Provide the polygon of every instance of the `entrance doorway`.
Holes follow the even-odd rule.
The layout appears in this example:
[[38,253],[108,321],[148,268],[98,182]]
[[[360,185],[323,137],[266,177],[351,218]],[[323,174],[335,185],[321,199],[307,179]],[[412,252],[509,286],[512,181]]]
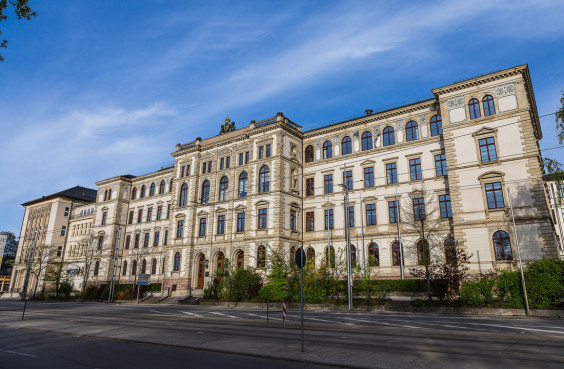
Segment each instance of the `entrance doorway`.
[[197,285],[196,289],[203,289],[204,287],[204,276],[205,258],[203,254],[201,254],[199,258],[198,265],[198,270]]

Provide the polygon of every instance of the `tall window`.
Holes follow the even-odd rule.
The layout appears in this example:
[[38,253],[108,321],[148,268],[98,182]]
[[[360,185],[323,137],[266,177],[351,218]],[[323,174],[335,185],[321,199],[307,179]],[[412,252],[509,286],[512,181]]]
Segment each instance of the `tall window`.
[[226,169],[229,169],[230,167],[230,156],[226,157]]
[[205,236],[206,234],[207,219],[206,217],[202,217],[201,219],[200,217],[199,230],[199,236]]
[[208,173],[211,173],[212,171],[212,161],[208,161]]
[[178,271],[180,270],[181,256],[180,252],[176,252],[175,255],[174,260],[173,271]]
[[209,180],[205,180],[202,185],[201,198],[201,203],[204,204],[208,203],[209,202],[210,188],[210,184]]
[[243,251],[239,251],[236,255],[236,260],[237,268],[240,269],[244,267],[244,253]]
[[167,204],[167,219],[169,219],[171,214],[171,204]]
[[389,126],[388,126],[384,128],[383,133],[383,146],[387,146],[394,145],[395,143],[395,138],[394,131],[393,127]]
[[305,161],[306,163],[313,162],[314,160],[314,149],[312,145],[308,145],[305,150]]
[[314,212],[307,212],[306,215],[306,231],[314,231]]
[[430,263],[430,249],[428,241],[424,240],[419,240],[416,245],[417,247],[418,264],[421,265],[429,265]]
[[489,183],[485,185],[486,195],[489,210],[490,209],[505,208],[501,182],[496,182],[494,183]]
[[421,162],[420,158],[415,158],[417,159],[411,159],[409,160],[410,172],[410,179],[413,180],[418,180],[422,178],[421,167]]
[[354,268],[356,266],[357,262],[357,257],[356,248],[355,246],[351,244],[350,246],[351,260],[351,264]]
[[163,179],[160,183],[159,188],[159,194],[163,194],[165,191],[165,182]]
[[144,184],[141,188],[140,194],[140,198],[144,198],[145,197],[146,187]]
[[94,276],[98,276],[99,272],[99,270],[100,262],[98,261],[95,262],[94,271]]
[[352,153],[352,146],[351,139],[349,136],[345,136],[342,140],[341,143],[342,155],[346,155]]
[[490,95],[485,95],[483,99],[484,116],[488,116],[493,115],[497,112],[495,112],[494,100],[492,96]]
[[291,210],[290,213],[290,229],[294,231],[296,230],[296,212],[295,210]]
[[332,209],[326,209],[324,212],[325,216],[324,228],[326,231],[329,227],[329,229],[334,229],[334,210]]
[[438,154],[433,157],[435,158],[436,176],[443,176],[447,175],[447,171],[446,158],[445,154]]
[[346,189],[348,190],[352,190],[353,188],[353,183],[352,170],[347,171],[343,172],[343,183]]
[[440,115],[434,115],[430,120],[431,137],[432,136],[434,136],[439,135],[443,133],[442,128],[442,119]]
[[185,183],[183,183],[181,187],[180,196],[179,206],[181,206],[182,207],[187,205],[188,189],[188,185]]
[[163,206],[161,205],[160,204],[157,208],[156,220],[161,220],[162,218],[162,214]]
[[228,197],[228,184],[229,180],[228,180],[227,176],[223,176],[220,181],[219,196],[219,201],[226,201]]
[[364,186],[365,188],[374,186],[374,168],[372,167],[367,167],[365,168],[364,169]]
[[224,169],[225,159],[226,158],[221,158],[220,161],[220,168],[218,169],[222,170]]
[[325,141],[323,145],[323,158],[325,159],[332,158],[332,142],[330,141]]
[[324,194],[333,193],[333,175],[331,174],[329,174],[324,176]]
[[417,140],[418,138],[418,125],[415,121],[411,121],[406,124],[406,141],[410,141]]
[[379,248],[377,244],[373,242],[371,242],[368,247],[368,259],[369,266],[379,266]]
[[470,119],[474,119],[482,117],[481,116],[480,105],[478,100],[474,98],[469,101],[468,106],[469,111],[470,115]]
[[267,158],[271,156],[271,144],[267,144],[266,147],[266,156]]
[[451,218],[452,216],[451,204],[450,195],[439,195],[439,201],[441,217],[444,218]]
[[172,192],[173,186],[173,179],[171,179],[169,183],[169,192]]
[[445,261],[446,263],[451,265],[456,264],[456,257],[455,242],[453,238],[449,237],[444,242]]
[[153,209],[154,208],[150,207],[148,208],[147,217],[146,219],[148,223],[150,221],[152,220],[152,215]]
[[247,195],[248,175],[245,171],[241,173],[239,177],[239,181],[238,196],[241,197],[246,197]]
[[134,248],[139,248],[140,239],[140,235],[138,232],[135,236],[134,243]]
[[512,253],[510,238],[508,234],[504,231],[498,230],[493,235],[493,241],[496,260],[513,260]]
[[132,189],[131,196],[131,200],[135,200],[136,198],[137,190],[135,187]]
[[125,244],[124,248],[127,249],[129,249],[130,248],[131,236],[129,235],[126,236]]
[[495,137],[489,137],[487,138],[479,139],[479,145],[481,157],[481,162],[484,163],[495,161],[497,160],[497,156],[495,144]]
[[248,151],[246,152],[245,153],[245,164],[247,164],[249,162],[250,152]]
[[314,251],[313,247],[308,247],[307,251],[306,252],[306,261],[311,261],[315,260],[315,249]]
[[143,247],[148,247],[149,245],[149,240],[150,236],[149,233],[145,233],[144,236],[144,240]]
[[179,220],[177,223],[177,233],[176,237],[178,238],[182,238],[183,234],[184,220]]
[[159,243],[160,231],[155,231],[154,235],[154,239],[153,246],[159,246]]
[[366,213],[367,225],[375,225],[377,224],[376,205],[374,204],[366,204]]
[[205,174],[206,172],[206,168],[207,170],[206,166],[207,166],[205,161],[204,163],[203,161],[202,168],[202,174]]
[[396,241],[395,240],[392,244],[392,260],[393,266],[400,266],[400,246],[398,242]]
[[151,270],[151,274],[156,274],[157,268],[157,260],[155,257],[152,261]]
[[137,223],[141,223],[143,218],[143,209],[139,209],[138,214],[138,218]]
[[398,179],[397,174],[397,167],[396,163],[390,163],[386,164],[386,173],[387,183],[390,184],[397,183]]
[[137,273],[137,260],[134,260],[132,263],[131,271],[131,275],[136,275]]
[[149,194],[150,196],[154,196],[155,195],[155,191],[156,187],[155,183],[151,183],[150,188]]
[[335,250],[333,246],[331,246],[325,248],[325,262],[327,266],[331,268],[335,268],[335,261],[336,257]]
[[127,261],[124,261],[123,265],[122,274],[123,275],[125,275],[123,276],[127,275],[127,269],[128,265]]
[[237,232],[244,232],[245,228],[245,212],[241,212],[237,213]]
[[220,215],[218,216],[217,229],[217,234],[224,234],[225,232],[225,215]]
[[413,212],[414,220],[417,221],[424,220],[426,217],[425,211],[424,198],[415,198],[412,200],[413,206]]
[[307,178],[306,181],[306,196],[313,196],[314,194],[314,178]]
[[245,154],[241,153],[239,155],[238,165],[240,166],[244,164],[244,155]]
[[98,238],[98,249],[101,250],[103,246],[104,236],[102,235],[101,234]]
[[107,212],[103,212],[102,214],[102,218],[101,223],[102,225],[106,225],[107,217]]
[[163,241],[163,245],[167,245],[168,241],[168,230],[165,230],[164,238]]
[[259,159],[263,159],[264,157],[264,146],[260,146],[259,149]]
[[257,268],[261,269],[266,267],[266,251],[265,247],[266,246],[260,245],[257,250]]
[[270,175],[270,171],[268,166],[262,166],[259,172],[259,193],[269,192]]
[[389,219],[390,223],[397,223],[398,221],[398,201],[390,201],[388,202],[389,214]]
[[373,134],[369,131],[367,131],[363,133],[361,137],[362,145],[362,151],[364,151],[369,150],[373,148],[372,135]]
[[349,216],[348,222],[349,220],[349,226],[351,227],[355,227],[354,207],[355,206],[349,206],[348,213],[348,218]]
[[259,229],[266,229],[267,227],[267,209],[265,208],[261,209],[259,209],[259,213],[258,226]]

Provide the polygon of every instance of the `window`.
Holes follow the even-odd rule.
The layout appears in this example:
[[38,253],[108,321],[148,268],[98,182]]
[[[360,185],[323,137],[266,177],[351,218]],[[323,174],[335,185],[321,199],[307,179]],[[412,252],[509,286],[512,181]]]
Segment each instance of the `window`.
[[492,96],[490,95],[485,95],[483,99],[484,116],[488,116],[493,115],[497,112],[495,112],[494,100]]
[[496,182],[494,183],[489,183],[485,185],[486,195],[488,205],[488,209],[505,208],[503,195],[502,190],[501,182]]
[[123,276],[127,275],[127,269],[128,265],[127,261],[124,261],[123,265],[122,274],[123,275],[125,275]]
[[392,223],[398,223],[398,202],[396,201],[390,201],[388,202],[389,214],[389,222]]
[[230,156],[228,157],[226,157],[226,169],[229,169],[230,167]]
[[124,249],[125,247],[125,249],[129,249],[130,248],[131,236],[129,235],[127,235],[125,241]]
[[326,231],[329,227],[329,229],[334,229],[334,210],[332,209],[326,209],[324,212],[325,216],[324,228]]
[[186,169],[185,175],[188,176],[190,175],[190,165],[188,165],[187,164]]
[[305,161],[306,163],[313,162],[314,160],[314,149],[312,145],[308,145],[305,150]]
[[348,217],[349,215],[349,226],[351,227],[355,227],[354,207],[355,206],[349,206]]
[[513,260],[512,253],[510,238],[508,234],[504,231],[496,231],[493,235],[493,241],[496,260]]
[[421,167],[421,162],[420,158],[415,158],[417,159],[411,159],[409,160],[410,172],[410,179],[413,180],[419,180],[422,178]]
[[220,161],[220,170],[223,170],[224,168],[225,159],[223,158],[221,158]]
[[306,231],[314,231],[314,212],[307,212],[306,215]]
[[132,224],[133,223],[134,215],[134,211],[130,211],[129,214],[128,224]]
[[247,171],[246,173],[245,171],[241,173],[239,177],[239,186],[238,195],[241,199],[241,197],[246,197],[247,195],[247,188],[248,178]]
[[217,234],[224,234],[225,232],[225,215],[219,215],[218,217],[217,230]]
[[440,115],[436,115],[431,118],[430,122],[431,136],[434,136],[439,135],[443,133],[442,128],[442,119]]
[[239,158],[238,165],[240,166],[244,164],[244,154],[242,153],[239,154]]
[[202,204],[206,204],[209,202],[210,188],[210,184],[209,180],[205,180],[202,185],[201,198],[201,202]]
[[418,265],[429,265],[430,263],[430,249],[428,241],[424,240],[419,240],[416,245],[417,249]]
[[417,221],[424,220],[426,217],[425,211],[424,198],[413,198],[412,200],[413,208],[413,212],[414,220]]
[[152,261],[151,270],[151,274],[156,274],[157,268],[157,260],[155,257]]
[[206,234],[207,219],[206,217],[202,217],[201,219],[200,217],[199,232],[199,236],[205,236]]
[[140,194],[140,198],[144,198],[145,196],[146,191],[146,187],[144,184],[141,188]]
[[439,201],[441,217],[444,218],[451,218],[452,216],[451,204],[450,195],[439,195]]
[[291,210],[290,213],[290,229],[294,231],[296,230],[296,212],[295,210]]
[[172,192],[173,186],[173,179],[171,179],[169,183],[169,192]]
[[361,137],[362,147],[362,151],[364,151],[369,150],[373,148],[372,135],[372,133],[368,131],[367,131],[363,133]]
[[247,152],[245,152],[245,163],[246,165],[249,161],[249,158],[250,154],[247,150]]
[[[61,236],[65,236],[66,235],[66,231],[67,227],[63,225],[61,229],[61,233],[60,234]],[[103,224],[105,224],[104,222]]]
[[446,264],[455,265],[456,263],[456,257],[455,242],[453,238],[449,237],[444,241],[444,245],[445,259]]
[[159,243],[160,231],[155,231],[154,235],[154,239],[153,246],[159,246]]
[[107,217],[107,213],[106,211],[102,213],[101,225],[106,225]]
[[148,247],[149,245],[149,233],[145,233],[144,236],[144,240],[143,247]]
[[163,245],[167,245],[168,241],[168,230],[165,230],[164,238],[163,241]]
[[377,244],[373,242],[371,242],[368,247],[368,260],[369,266],[379,266],[379,248]]
[[388,146],[393,145],[395,144],[395,140],[394,131],[393,127],[389,126],[388,126],[384,128],[383,133],[383,146]]
[[206,168],[207,170],[206,166],[207,166],[205,161],[202,165],[202,174],[205,174],[206,172]]
[[315,258],[315,249],[314,251],[313,247],[308,247],[307,251],[306,252],[306,261],[313,261]]
[[151,221],[153,208],[151,207],[149,207],[148,210],[147,215],[147,219],[146,219],[148,222]]
[[377,224],[376,205],[374,204],[366,204],[366,214],[367,224],[368,226]]
[[262,245],[258,247],[257,252],[257,268],[261,269],[266,267],[266,251],[265,246]]
[[435,158],[436,176],[443,176],[447,175],[447,170],[446,159],[445,154],[438,154],[433,157]]
[[406,124],[406,141],[413,141],[418,139],[418,125],[415,121],[411,121]]
[[171,204],[167,204],[167,219],[169,219],[171,214]]
[[104,236],[102,236],[102,235],[98,237],[98,249],[101,250],[103,246]]
[[163,194],[165,191],[165,182],[163,179],[160,183],[159,188],[159,194]]
[[181,256],[180,252],[176,252],[175,255],[174,260],[173,271],[178,271],[180,270]]
[[335,250],[333,246],[331,246],[325,248],[325,262],[327,266],[331,268],[335,268]]
[[261,229],[266,229],[267,227],[267,209],[265,208],[261,209],[259,209],[258,228]]
[[140,235],[138,232],[135,236],[134,244],[134,248],[139,248]]
[[329,174],[324,176],[324,194],[333,193],[333,175],[331,174]]
[[177,233],[176,238],[182,238],[183,234],[184,220],[179,220],[177,223]]
[[306,196],[313,196],[314,194],[314,178],[307,178],[306,181]]
[[323,145],[323,159],[333,158],[332,157],[332,142],[330,141],[325,141]]
[[208,161],[208,173],[211,173],[212,171],[212,161]]
[[131,200],[135,200],[136,198],[137,189],[135,187],[132,189],[131,196]]
[[131,271],[131,275],[136,275],[137,273],[137,262],[135,259],[132,263]]
[[262,166],[259,172],[259,193],[269,192],[269,183],[270,171],[268,166]]
[[154,196],[155,194],[156,187],[155,183],[151,183],[150,188],[149,194],[150,196]]
[[351,139],[349,136],[345,136],[342,140],[341,143],[342,155],[346,155],[352,153],[352,146]]
[[180,177],[184,177],[185,170],[185,166],[182,166],[181,169]]
[[356,267],[357,259],[356,248],[355,246],[351,244],[350,247],[351,259],[351,263],[352,267]]
[[99,272],[99,268],[100,264],[99,261],[97,261],[95,262],[94,271],[94,276],[98,276]]
[[479,139],[479,145],[481,158],[481,162],[484,163],[492,162],[497,160],[497,156],[495,144],[495,137],[489,137],[487,138]]
[[237,232],[244,232],[245,230],[245,212],[241,212],[237,213]]
[[64,217],[68,217],[70,212],[70,207],[65,207],[64,213]]
[[236,258],[237,268],[240,269],[244,267],[244,253],[243,251],[239,251],[236,255]]
[[228,197],[228,184],[229,180],[228,180],[227,176],[223,176],[220,181],[219,196],[219,201],[226,201]]
[[386,172],[387,184],[391,184],[396,183],[398,182],[397,171],[397,167],[396,163],[390,163],[386,164]]
[[224,262],[225,264],[224,258],[225,260],[224,255],[222,252],[218,252],[217,256],[216,271],[221,273],[222,275],[224,272]]
[[364,168],[364,187],[366,188],[375,186],[374,185],[374,168],[372,167],[368,167]]
[[343,174],[343,183],[345,187],[347,190],[351,190],[353,189],[353,185],[352,170],[348,170],[350,171],[345,171]]
[[162,214],[163,206],[161,205],[160,204],[157,208],[156,220],[161,220],[162,218]]
[[267,158],[271,156],[271,144],[267,144],[266,147],[266,156]]
[[264,146],[260,146],[259,149],[259,159],[263,159],[264,157]]
[[400,246],[398,242],[396,241],[395,240],[392,244],[392,260],[393,266],[400,266]]
[[137,223],[141,223],[142,222],[143,214],[143,209],[139,209],[138,214],[138,218]]
[[468,106],[470,115],[470,119],[474,119],[482,117],[481,116],[480,105],[478,100],[474,98],[469,101]]

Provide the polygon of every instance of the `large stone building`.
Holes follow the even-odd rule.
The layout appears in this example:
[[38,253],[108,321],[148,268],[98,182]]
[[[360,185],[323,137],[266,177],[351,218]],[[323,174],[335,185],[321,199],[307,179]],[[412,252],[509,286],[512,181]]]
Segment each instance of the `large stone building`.
[[[217,136],[177,145],[173,153],[174,166],[141,176],[126,175],[99,181],[96,202],[73,207],[63,254],[72,267],[70,273],[81,269],[80,245],[86,235],[94,234],[100,250],[91,274],[91,283],[107,282],[115,271],[119,283],[133,282],[137,273],[150,273],[152,280],[181,295],[190,289],[202,289],[211,279],[214,272],[228,261],[233,265],[263,268],[271,252],[278,250],[289,256],[295,247],[303,246],[309,258],[321,265],[332,246],[338,256],[345,246],[345,213],[349,219],[355,261],[382,278],[400,278],[403,252],[404,273],[421,262],[422,254],[417,252],[418,236],[407,223],[426,215],[427,223],[436,222],[438,229],[434,233],[432,260],[442,260],[455,243],[472,254],[471,271],[477,273],[496,268],[513,268],[518,257],[513,234],[517,232],[523,261],[557,256],[555,234],[547,201],[538,142],[542,137],[528,66],[524,65],[434,89],[435,98],[376,113],[368,110],[365,116],[304,132],[302,128],[281,113],[238,129],[227,119]],[[16,271],[13,288],[22,288],[21,279]],[[511,222],[510,198],[515,213],[516,231]],[[344,185],[348,188],[348,210],[344,204]],[[21,240],[29,239],[28,228],[23,227]]]

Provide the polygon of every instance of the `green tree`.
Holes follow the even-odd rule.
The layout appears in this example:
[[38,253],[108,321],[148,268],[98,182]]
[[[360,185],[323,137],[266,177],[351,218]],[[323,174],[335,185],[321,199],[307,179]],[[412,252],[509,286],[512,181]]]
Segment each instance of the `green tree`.
[[7,237],[6,245],[4,250],[3,257],[0,255],[1,264],[0,269],[0,275],[7,275],[11,274],[11,268],[14,262],[18,246],[18,242],[17,242],[15,234],[11,232],[4,231],[0,233],[1,234],[5,234]]
[[[28,4],[29,0],[0,0],[0,23],[4,20],[8,19],[7,12],[8,3],[12,6],[15,13],[18,19],[22,19],[31,20],[32,17],[36,17],[37,13],[30,8]],[[7,48],[7,39],[0,40],[0,48]],[[0,54],[0,61],[3,62],[4,61],[4,57]],[[0,30],[0,36],[2,33]]]

